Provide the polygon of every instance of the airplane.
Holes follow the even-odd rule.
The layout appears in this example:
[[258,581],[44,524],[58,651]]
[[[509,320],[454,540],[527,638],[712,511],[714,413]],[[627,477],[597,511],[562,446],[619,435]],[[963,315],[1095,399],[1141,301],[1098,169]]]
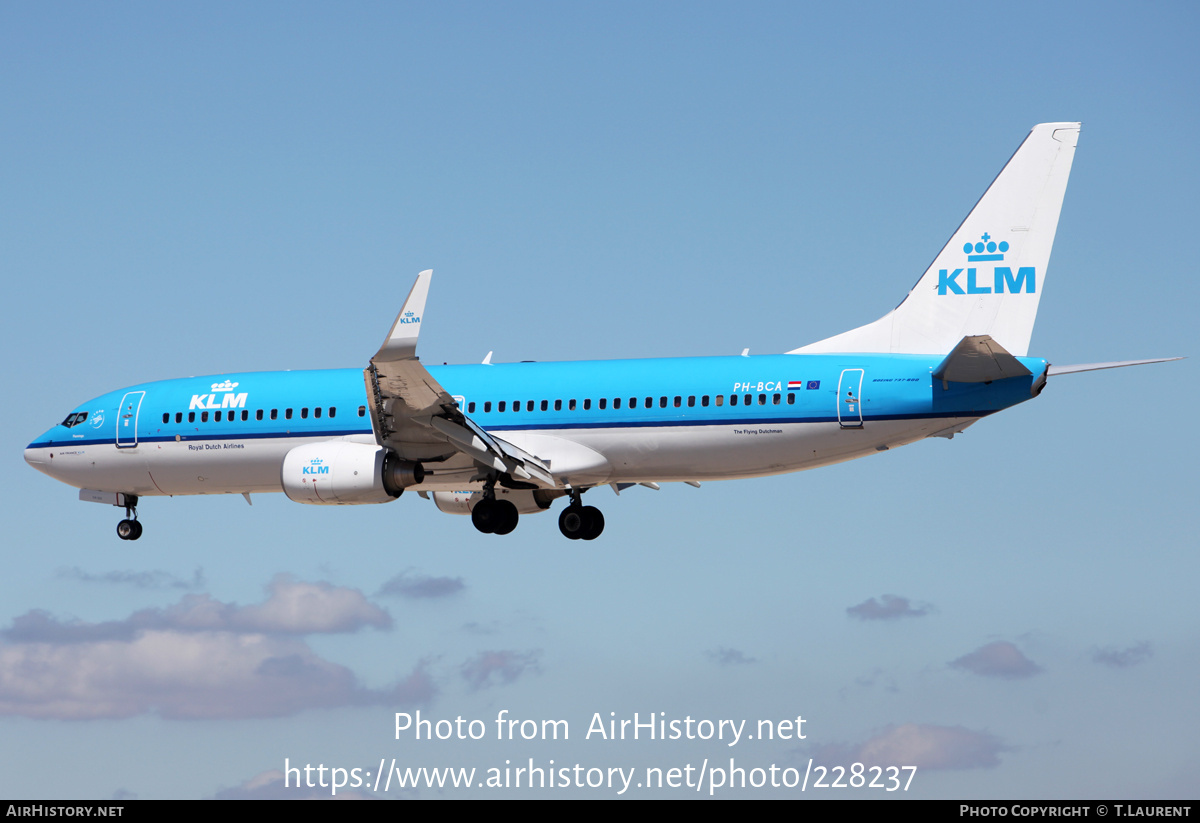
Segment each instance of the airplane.
[[774,475],[840,463],[932,437],[951,438],[985,417],[1040,395],[1050,376],[1177,359],[1173,358],[1058,366],[1027,354],[1081,123],[1061,122],[1036,125],[899,306],[872,323],[781,354],[608,361],[491,363],[491,352],[480,365],[424,366],[415,355],[433,271],[421,271],[383,343],[364,369],[219,374],[139,384],[90,399],[28,445],[23,456],[32,467],[81,490],[79,498],[125,508],[116,533],[127,541],[143,535],[137,507],[144,496],[280,493],[297,502],[316,505],[385,504],[412,490],[445,512],[470,516],[478,532],[511,534],[522,515],[547,511],[558,497],[567,499],[557,522],[566,538],[592,540],[605,529],[600,509],[581,503],[584,492],[606,485],[615,489]]

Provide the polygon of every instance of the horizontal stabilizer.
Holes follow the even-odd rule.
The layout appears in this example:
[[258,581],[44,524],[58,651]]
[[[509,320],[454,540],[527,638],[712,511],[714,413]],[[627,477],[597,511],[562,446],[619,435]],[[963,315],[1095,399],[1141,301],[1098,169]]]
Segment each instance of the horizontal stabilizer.
[[1030,371],[987,334],[963,338],[933,372],[933,377],[943,381],[965,383],[986,383],[1002,379],[1031,375]]
[[1082,372],[1164,362],[1169,362],[1184,359],[1183,357],[1172,357],[1152,359],[1108,362],[1059,366],[1050,365],[1047,371],[1047,376],[1052,376]]

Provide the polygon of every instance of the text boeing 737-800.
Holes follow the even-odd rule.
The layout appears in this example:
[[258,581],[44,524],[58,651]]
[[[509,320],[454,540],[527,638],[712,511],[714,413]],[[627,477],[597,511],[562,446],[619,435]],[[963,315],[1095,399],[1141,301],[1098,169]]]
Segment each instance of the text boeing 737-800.
[[1056,367],[1026,356],[1080,128],[1079,123],[1047,123],[1035,127],[898,308],[872,323],[780,355],[504,364],[424,367],[415,356],[432,272],[421,272],[387,337],[365,370],[238,373],[146,383],[110,393],[81,405],[27,447],[24,459],[42,472],[81,489],[80,499],[126,507],[116,531],[125,540],[141,536],[136,503],[148,495],[279,492],[309,505],[385,503],[412,489],[448,513],[469,514],[481,533],[510,534],[522,513],[546,511],[557,497],[570,498],[558,520],[564,536],[593,540],[605,526],[601,512],[580,502],[588,489],[764,476],[808,469],[857,458],[930,437],[952,437],[983,417],[1038,396],[1050,375],[1162,360]]

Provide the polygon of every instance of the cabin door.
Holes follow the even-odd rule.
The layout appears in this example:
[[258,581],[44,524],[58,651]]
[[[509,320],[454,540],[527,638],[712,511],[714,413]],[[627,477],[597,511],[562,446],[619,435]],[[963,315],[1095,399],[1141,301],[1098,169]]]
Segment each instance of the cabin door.
[[121,448],[137,447],[137,428],[138,416],[145,393],[144,391],[134,391],[126,393],[122,400],[118,413],[116,436],[116,447]]
[[863,428],[861,393],[864,374],[864,369],[844,369],[841,374],[838,392],[838,420],[841,428]]

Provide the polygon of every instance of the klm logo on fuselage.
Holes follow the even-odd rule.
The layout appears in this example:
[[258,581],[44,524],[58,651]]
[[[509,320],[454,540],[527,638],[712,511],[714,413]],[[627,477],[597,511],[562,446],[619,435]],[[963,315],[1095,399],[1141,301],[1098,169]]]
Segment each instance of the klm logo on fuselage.
[[234,393],[233,390],[240,384],[226,380],[221,383],[215,383],[211,385],[211,394],[193,395],[188,410],[203,409],[224,409],[245,408],[248,393]]
[[[1015,275],[1011,266],[994,266],[990,285],[983,285],[988,282],[986,270],[983,274],[975,267],[949,269],[938,269],[938,295],[954,294],[961,295],[1020,293],[1032,294],[1036,292],[1036,269],[1031,266],[1018,267]],[[1003,261],[1010,247],[1007,241],[996,243],[986,231],[978,243],[964,243],[963,250],[969,262]],[[965,273],[963,283],[957,279]]]
[[323,464],[323,460],[319,458],[315,458],[310,461],[310,465],[302,467],[302,475],[328,475],[330,467]]

